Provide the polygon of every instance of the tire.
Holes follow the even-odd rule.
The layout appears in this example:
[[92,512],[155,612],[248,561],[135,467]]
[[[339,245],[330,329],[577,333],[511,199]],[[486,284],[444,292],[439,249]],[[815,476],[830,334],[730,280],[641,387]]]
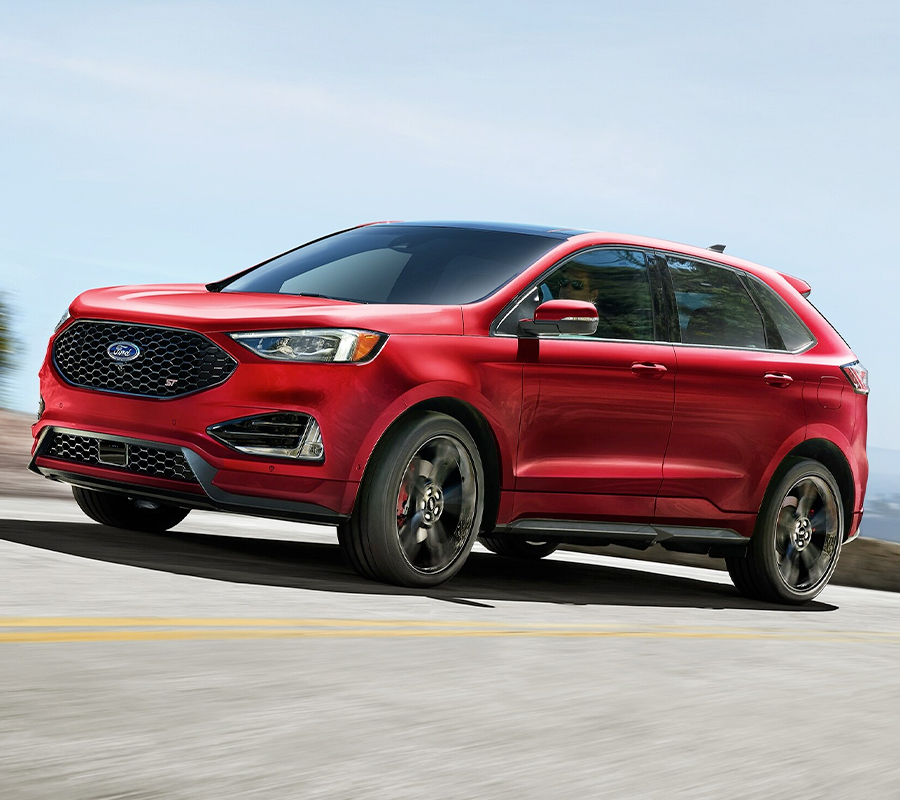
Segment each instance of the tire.
[[103,525],[141,532],[160,533],[170,529],[182,521],[188,514],[190,510],[138,498],[132,498],[125,494],[89,490],[73,485],[74,498],[81,509],[88,517]]
[[338,527],[338,539],[345,558],[356,572],[369,579],[410,587],[432,587],[448,581],[461,569],[475,540],[481,523],[484,501],[484,474],[477,446],[465,427],[449,416],[430,412],[401,424],[380,442],[370,461],[350,520]]
[[479,540],[486,548],[499,555],[508,557],[531,560],[538,560],[551,554],[559,547],[558,543],[527,540],[523,538],[504,537],[500,538],[483,537]]
[[817,596],[828,583],[838,562],[844,533],[844,511],[839,487],[829,470],[815,460],[798,460],[773,480],[762,506],[744,558],[726,558],[726,565],[736,588],[744,595],[764,601],[797,605],[808,602]]

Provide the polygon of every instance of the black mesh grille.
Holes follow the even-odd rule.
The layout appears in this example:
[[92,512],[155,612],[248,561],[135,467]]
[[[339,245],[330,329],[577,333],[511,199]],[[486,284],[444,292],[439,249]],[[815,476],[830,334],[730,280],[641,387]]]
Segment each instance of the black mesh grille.
[[[223,350],[201,334],[182,330],[114,323],[77,321],[61,333],[54,345],[54,359],[58,370],[67,381],[79,386],[113,392],[164,398],[176,397],[217,385],[228,379],[238,363]],[[120,342],[138,346],[140,354],[130,362],[115,362],[107,352],[109,346]]]
[[99,440],[93,437],[63,433],[54,431],[49,445],[43,454],[49,457],[85,464],[114,468],[151,476],[191,482],[197,482],[194,474],[182,453],[134,444],[127,444],[127,465],[117,467],[100,461]]

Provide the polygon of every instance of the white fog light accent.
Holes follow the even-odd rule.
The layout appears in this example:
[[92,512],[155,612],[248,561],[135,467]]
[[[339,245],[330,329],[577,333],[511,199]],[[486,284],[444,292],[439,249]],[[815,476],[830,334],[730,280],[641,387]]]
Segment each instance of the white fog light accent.
[[251,351],[264,358],[282,361],[332,363],[360,363],[373,359],[388,336],[384,334],[364,330],[344,329],[302,329],[295,330],[230,333],[230,337]]
[[320,459],[324,457],[324,448],[320,429],[315,419],[311,418],[300,447],[298,456],[299,458]]

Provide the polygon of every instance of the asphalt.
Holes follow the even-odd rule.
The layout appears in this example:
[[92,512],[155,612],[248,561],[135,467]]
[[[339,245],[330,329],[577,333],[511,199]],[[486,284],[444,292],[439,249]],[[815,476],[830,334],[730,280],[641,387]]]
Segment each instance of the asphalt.
[[511,561],[478,549],[458,577],[438,590],[418,592],[375,584],[356,577],[342,561],[331,529],[194,512],[173,532],[159,537],[106,528],[87,521],[68,499],[0,498],[0,798],[424,798],[897,798],[900,777],[897,754],[900,707],[900,595],[831,585],[809,606],[793,610],[741,599],[720,571],[564,552],[534,565]]

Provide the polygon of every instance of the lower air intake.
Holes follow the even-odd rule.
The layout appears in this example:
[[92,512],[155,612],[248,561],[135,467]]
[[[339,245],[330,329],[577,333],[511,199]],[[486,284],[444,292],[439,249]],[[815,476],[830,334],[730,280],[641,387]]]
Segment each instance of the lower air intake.
[[127,443],[86,435],[77,435],[53,431],[49,444],[43,454],[52,458],[93,466],[110,467],[145,475],[187,482],[196,482],[196,477],[181,451],[157,448],[141,444]]

